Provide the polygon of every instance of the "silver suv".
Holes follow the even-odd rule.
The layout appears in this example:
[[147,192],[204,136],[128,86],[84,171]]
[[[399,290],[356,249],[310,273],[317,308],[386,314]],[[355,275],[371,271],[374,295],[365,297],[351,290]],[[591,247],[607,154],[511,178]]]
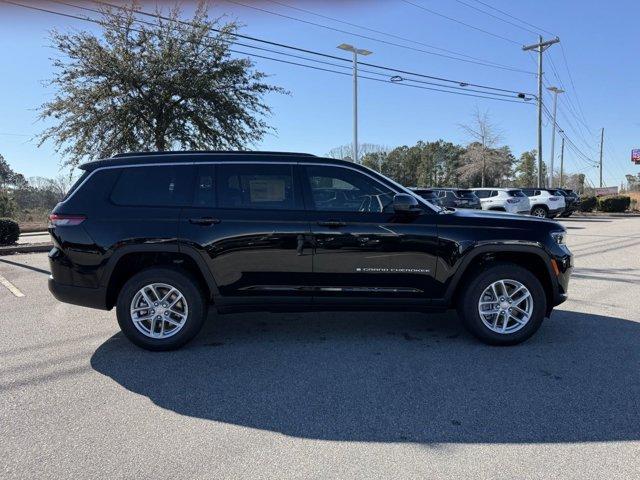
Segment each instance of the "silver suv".
[[519,189],[505,188],[479,188],[472,191],[479,197],[481,204],[482,210],[503,211],[511,213],[529,214],[530,210],[530,205],[529,200],[525,194]]

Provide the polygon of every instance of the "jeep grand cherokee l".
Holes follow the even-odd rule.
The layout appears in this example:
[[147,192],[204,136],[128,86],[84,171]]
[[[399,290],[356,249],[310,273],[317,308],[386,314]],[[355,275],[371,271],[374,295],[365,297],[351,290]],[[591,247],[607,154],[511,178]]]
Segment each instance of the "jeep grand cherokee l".
[[505,213],[437,208],[391,180],[361,165],[303,154],[252,152],[170,152],[125,154],[83,165],[84,174],[50,216],[50,232],[55,245],[49,254],[52,275],[49,280],[50,291],[61,301],[107,310],[115,307],[121,331],[135,344],[151,350],[175,349],[193,338],[201,328],[210,304],[219,312],[246,310],[274,311],[284,309],[308,310],[383,309],[430,311],[456,307],[465,326],[482,341],[499,345],[516,344],[531,336],[554,307],[565,300],[573,259],[564,242],[566,230],[555,222]]

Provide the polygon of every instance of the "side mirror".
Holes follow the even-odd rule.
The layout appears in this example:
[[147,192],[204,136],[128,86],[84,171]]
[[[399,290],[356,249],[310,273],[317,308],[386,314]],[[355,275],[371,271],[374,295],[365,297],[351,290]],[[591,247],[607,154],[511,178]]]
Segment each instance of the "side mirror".
[[418,213],[422,210],[418,201],[414,196],[408,194],[400,193],[394,196],[393,203],[393,208],[396,213]]

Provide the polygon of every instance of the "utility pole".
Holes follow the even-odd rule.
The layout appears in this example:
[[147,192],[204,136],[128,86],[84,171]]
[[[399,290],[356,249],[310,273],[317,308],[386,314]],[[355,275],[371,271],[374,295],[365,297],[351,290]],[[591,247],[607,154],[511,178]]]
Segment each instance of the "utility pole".
[[560,89],[556,87],[549,87],[548,90],[554,93],[552,130],[551,147],[550,163],[549,182],[548,184],[549,188],[553,188],[554,161],[555,149],[555,137],[556,125],[557,103],[557,97],[559,93],[564,93],[564,90]]
[[604,132],[604,128],[602,128],[601,131],[600,149],[599,166],[599,183],[601,189],[603,186],[603,146]]
[[563,135],[561,145],[560,167],[560,183],[559,187],[562,188],[564,184],[563,179],[563,165],[564,149],[564,145],[565,139]]
[[542,95],[543,77],[542,79],[543,71],[542,67],[543,61],[543,52],[550,46],[560,41],[559,37],[545,42],[540,34],[538,43],[522,47],[523,51],[537,50],[538,54],[538,101],[537,105],[538,109],[538,166],[538,178],[537,187],[542,187],[543,180],[542,177],[542,104],[543,100]]
[[362,49],[358,49],[352,45],[343,43],[336,48],[351,52],[353,55],[353,159],[354,163],[359,163],[358,150],[358,66],[358,54],[366,56],[371,54],[373,52]]

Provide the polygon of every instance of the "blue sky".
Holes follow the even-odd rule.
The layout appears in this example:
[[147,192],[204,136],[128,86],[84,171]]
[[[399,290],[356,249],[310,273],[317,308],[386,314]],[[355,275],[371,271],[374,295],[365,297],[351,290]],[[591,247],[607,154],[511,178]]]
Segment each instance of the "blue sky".
[[[571,73],[569,77],[560,46],[554,45],[546,53],[545,79],[549,85],[559,85],[550,60],[567,91],[561,101],[558,123],[583,153],[596,160],[600,127],[605,127],[605,185],[619,185],[625,173],[638,173],[640,168],[630,163],[630,148],[640,148],[639,96],[640,62],[637,20],[640,16],[640,3],[633,1],[564,1],[530,0],[526,1],[482,0],[489,5],[560,36]],[[53,93],[41,83],[52,75],[47,30],[93,29],[91,24],[2,4],[0,16],[0,152],[16,170],[28,176],[54,176],[60,173],[60,158],[48,143],[39,148],[29,138],[47,126],[37,120],[36,108]],[[325,2],[278,0],[279,2],[427,44],[532,72],[536,69],[535,61],[518,46],[536,41],[536,35],[471,9],[470,5],[501,16],[477,0],[410,0],[438,13],[517,42],[515,44],[426,11],[399,0]],[[400,85],[360,80],[360,141],[394,146],[441,138],[462,144],[469,141],[459,125],[468,121],[476,107],[487,112],[502,132],[503,141],[517,154],[536,147],[536,110],[534,105],[513,104],[404,87]],[[257,147],[264,149],[300,151],[323,154],[333,147],[351,142],[351,78],[257,58],[257,68],[271,75],[270,81],[292,92],[291,96],[271,95],[267,100],[274,110],[270,122],[278,132],[265,138]],[[535,93],[535,75],[476,65],[418,52],[313,26],[222,1],[213,3],[212,14],[227,14],[245,24],[242,33],[345,57],[335,46],[346,41],[375,52],[366,59],[372,63],[448,78]],[[237,0],[253,6],[348,31],[427,50],[428,48],[303,13],[269,1]],[[595,184],[599,174],[567,147],[565,154],[566,171],[584,171]],[[543,158],[548,162],[550,150],[550,126],[545,120]],[[41,7],[70,12],[75,10],[48,2],[38,2]],[[154,6],[148,3],[143,7],[149,10]],[[579,112],[581,105],[586,122]]]

